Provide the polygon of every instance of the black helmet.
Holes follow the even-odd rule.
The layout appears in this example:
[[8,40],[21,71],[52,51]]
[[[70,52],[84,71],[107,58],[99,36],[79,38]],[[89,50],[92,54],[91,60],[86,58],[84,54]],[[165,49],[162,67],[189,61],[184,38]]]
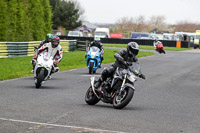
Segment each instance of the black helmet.
[[50,33],[49,32],[46,36],[46,41],[51,42],[52,38],[52,34]]
[[55,48],[59,45],[60,41],[60,38],[58,36],[54,35],[52,37],[51,43],[53,48]]
[[139,50],[139,45],[135,42],[129,42],[127,47],[127,51],[130,56],[136,55],[135,56],[138,54]]

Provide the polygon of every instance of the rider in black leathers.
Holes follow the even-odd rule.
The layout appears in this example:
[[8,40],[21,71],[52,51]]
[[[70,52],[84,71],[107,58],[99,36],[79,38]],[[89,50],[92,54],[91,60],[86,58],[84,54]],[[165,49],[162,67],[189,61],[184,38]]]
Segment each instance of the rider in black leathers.
[[[116,59],[115,63],[113,64],[109,67],[104,69],[101,75],[101,76],[95,84],[95,89],[98,89],[102,83],[104,81],[109,77],[113,76],[114,73],[117,67],[123,68],[127,68],[128,65],[127,62],[136,62],[138,61],[137,57],[136,57],[139,51],[139,45],[135,42],[129,42],[127,48],[127,50],[121,50],[114,55],[114,56]],[[102,90],[103,92],[103,96],[108,98],[112,97],[105,91],[107,90]],[[142,78],[145,79],[145,75],[141,74],[138,76]]]

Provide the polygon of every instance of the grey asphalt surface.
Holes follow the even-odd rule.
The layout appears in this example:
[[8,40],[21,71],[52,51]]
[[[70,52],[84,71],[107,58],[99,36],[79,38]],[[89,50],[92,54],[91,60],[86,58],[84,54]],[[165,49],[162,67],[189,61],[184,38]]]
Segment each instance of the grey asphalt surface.
[[[0,82],[0,133],[76,133],[80,132],[85,133],[96,132],[96,133],[119,132],[144,133],[200,133],[200,86],[199,82],[200,76],[200,55],[199,51],[173,52],[167,51],[167,54],[157,54],[153,56],[140,58],[139,61],[142,71],[146,76],[146,80],[139,79],[136,83],[135,87],[136,89],[134,97],[127,107],[121,110],[114,109],[111,104],[105,104],[101,102],[94,106],[90,106],[86,104],[84,99],[86,90],[89,86],[89,80],[90,76],[87,68],[85,68],[57,73],[52,76],[52,79],[44,83],[40,89],[35,89],[33,77],[28,77]],[[97,78],[103,68],[97,71],[96,77]],[[109,66],[110,64],[103,65],[103,67]]]

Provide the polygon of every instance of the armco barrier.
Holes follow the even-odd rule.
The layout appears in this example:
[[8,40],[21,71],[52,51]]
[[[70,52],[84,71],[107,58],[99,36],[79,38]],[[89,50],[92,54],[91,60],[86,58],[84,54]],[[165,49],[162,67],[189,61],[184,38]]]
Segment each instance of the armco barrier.
[[[153,41],[155,40],[141,39],[127,39],[111,38],[101,38],[101,42],[104,43],[119,44],[126,44],[132,41],[136,42],[140,45],[146,45],[153,46]],[[61,39],[68,40],[74,39],[80,41],[86,41],[86,40],[90,41],[90,42],[94,40],[94,38],[92,37],[80,37],[64,36],[59,36]],[[172,47],[176,47],[177,41],[165,40],[161,40],[164,46]],[[181,41],[181,48],[188,48],[190,47],[188,41]]]
[[[0,58],[9,57],[26,56],[33,56],[34,54],[34,46],[39,46],[39,45],[41,41],[34,41],[32,42],[0,42]],[[64,52],[74,51],[76,48],[76,40],[61,40],[60,43],[62,47]]]
[[88,40],[86,41],[77,41],[77,42],[76,46],[77,50],[86,51],[87,47],[88,47],[89,41]]

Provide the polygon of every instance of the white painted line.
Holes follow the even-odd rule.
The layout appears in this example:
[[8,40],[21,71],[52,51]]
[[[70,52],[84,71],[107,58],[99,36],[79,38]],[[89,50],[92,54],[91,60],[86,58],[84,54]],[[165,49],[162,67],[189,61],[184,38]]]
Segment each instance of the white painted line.
[[[16,80],[28,78],[33,77],[34,76],[26,76],[28,77],[23,77],[19,78],[11,79],[0,81],[0,83],[11,81],[15,81]],[[66,73],[64,72],[74,71],[78,69],[70,69],[72,70],[68,70],[59,72],[57,73]],[[57,74],[56,72],[55,74]]]
[[52,124],[46,123],[35,122],[29,121],[20,120],[10,119],[4,118],[0,118],[0,120],[5,121],[15,122],[24,123],[32,124],[39,125],[51,126],[56,127],[71,128],[80,129],[89,130],[97,132],[97,131],[100,132],[105,132],[120,133],[124,133],[126,132],[114,131],[108,130],[96,129],[84,127],[73,126],[65,125]]

